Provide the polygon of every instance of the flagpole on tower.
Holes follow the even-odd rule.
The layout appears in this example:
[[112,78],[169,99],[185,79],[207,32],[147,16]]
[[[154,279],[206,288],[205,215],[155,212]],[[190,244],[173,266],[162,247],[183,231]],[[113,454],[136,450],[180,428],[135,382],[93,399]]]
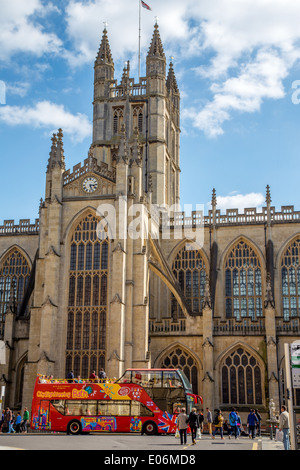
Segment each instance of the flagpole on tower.
[[141,0],[137,0],[139,1],[139,44],[138,61],[138,80],[140,79],[141,73],[141,38]]
[[142,0],[138,0],[139,2],[139,50],[138,65],[139,69],[138,74],[139,72],[139,77],[140,79],[141,71],[141,7],[142,7],[150,11],[152,11],[152,9],[147,3]]

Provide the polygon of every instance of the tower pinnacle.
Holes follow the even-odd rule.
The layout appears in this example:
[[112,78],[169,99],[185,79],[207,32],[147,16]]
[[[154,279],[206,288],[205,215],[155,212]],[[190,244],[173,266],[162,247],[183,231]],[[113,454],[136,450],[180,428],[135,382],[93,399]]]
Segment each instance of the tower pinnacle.
[[114,66],[113,60],[111,52],[110,45],[108,39],[106,25],[103,31],[103,34],[101,42],[96,60],[96,64],[101,65],[108,64]]
[[156,23],[154,27],[154,31],[148,54],[148,58],[155,57],[160,58],[166,60],[166,59],[163,46],[160,35],[159,30],[158,24]]

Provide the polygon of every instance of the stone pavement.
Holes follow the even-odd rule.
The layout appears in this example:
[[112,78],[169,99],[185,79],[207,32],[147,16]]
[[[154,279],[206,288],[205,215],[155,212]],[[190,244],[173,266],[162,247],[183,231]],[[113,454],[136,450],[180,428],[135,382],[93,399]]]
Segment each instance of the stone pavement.
[[257,439],[257,442],[258,446],[257,450],[270,451],[280,450],[284,450],[283,443],[278,441],[272,440],[269,438],[271,437],[263,436],[262,437]]

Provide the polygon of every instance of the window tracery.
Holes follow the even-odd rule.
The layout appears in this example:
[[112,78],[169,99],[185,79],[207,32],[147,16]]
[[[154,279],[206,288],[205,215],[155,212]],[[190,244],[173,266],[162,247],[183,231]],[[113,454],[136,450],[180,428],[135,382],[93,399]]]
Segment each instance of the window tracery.
[[298,237],[288,246],[283,255],[281,261],[281,275],[282,297],[283,318],[287,321],[294,317],[298,317],[300,312],[300,237]]
[[99,219],[89,213],[77,226],[72,237],[70,251],[69,284],[66,359],[66,371],[73,369],[75,374],[88,377],[92,369],[98,371],[101,367],[105,368],[107,301],[107,292],[109,261],[108,257],[109,249],[109,240],[97,232]]
[[175,368],[182,369],[188,379],[192,385],[194,393],[198,393],[198,370],[197,365],[194,358],[181,348],[178,347],[172,351],[165,357],[161,363],[161,368]]
[[134,106],[133,111],[133,129],[135,129],[137,127],[140,134],[143,133],[143,107],[141,106]]
[[118,107],[114,109],[113,114],[113,133],[114,135],[118,135],[120,132],[121,126],[122,126],[124,114],[123,107]]
[[253,320],[263,315],[262,298],[262,274],[260,261],[254,249],[244,240],[239,240],[233,247],[227,256],[225,262],[225,291],[226,313],[226,318],[235,318],[240,321],[243,317],[249,317]]
[[222,404],[243,405],[260,405],[263,403],[262,386],[262,372],[259,364],[256,358],[243,348],[238,348],[229,354],[223,361],[221,367],[222,395]]
[[19,249],[15,248],[9,252],[2,262],[0,268],[0,340],[3,336],[4,332],[5,317],[8,307],[11,294],[13,294],[16,302],[16,313],[19,313],[30,275],[30,267],[26,259]]
[[[175,276],[186,299],[188,305],[194,313],[200,313],[202,310],[202,304],[205,290],[206,276],[207,274],[204,259],[200,250],[194,250],[191,244],[186,244],[178,253],[173,263],[172,269]],[[181,310],[174,296],[172,294],[172,316],[176,318],[183,315]]]

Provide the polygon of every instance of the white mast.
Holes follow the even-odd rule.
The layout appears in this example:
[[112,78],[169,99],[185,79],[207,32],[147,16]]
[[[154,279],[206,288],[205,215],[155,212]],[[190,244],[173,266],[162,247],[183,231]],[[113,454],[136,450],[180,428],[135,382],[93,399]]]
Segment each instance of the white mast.
[[138,61],[138,80],[140,79],[141,71],[141,0],[137,0],[139,1],[139,44]]

